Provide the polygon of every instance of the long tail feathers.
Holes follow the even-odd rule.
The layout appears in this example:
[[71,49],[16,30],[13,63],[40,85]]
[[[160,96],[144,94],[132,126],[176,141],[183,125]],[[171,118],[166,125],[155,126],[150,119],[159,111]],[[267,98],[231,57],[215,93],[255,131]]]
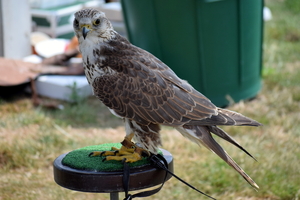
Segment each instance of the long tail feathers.
[[237,147],[243,151],[252,158],[256,161],[257,161],[254,156],[253,156],[237,142],[229,135],[223,130],[220,128],[216,126],[211,126],[207,127],[211,133],[213,133],[218,136],[229,142]]
[[246,153],[253,158],[253,156],[249,153],[242,147],[232,138],[225,132],[221,129],[215,126],[211,127],[205,126],[184,126],[184,128],[177,128],[177,130],[181,132],[184,136],[188,138],[194,142],[198,144],[201,144],[210,150],[215,153],[221,158],[229,165],[233,168],[252,186],[257,189],[260,187],[252,180],[250,176],[246,174],[242,168],[235,162],[219,144],[215,141],[210,132],[212,132],[224,139],[233,144],[242,150]]

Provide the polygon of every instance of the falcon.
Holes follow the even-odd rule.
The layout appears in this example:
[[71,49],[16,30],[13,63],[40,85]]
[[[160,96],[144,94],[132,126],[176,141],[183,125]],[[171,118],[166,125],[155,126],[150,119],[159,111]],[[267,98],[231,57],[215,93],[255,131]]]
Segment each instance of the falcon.
[[[76,11],[73,24],[74,30],[79,42],[79,48],[82,55],[84,69],[87,79],[93,90],[95,96],[107,106],[111,113],[124,119],[126,136],[120,149],[113,148],[113,151],[101,152],[92,152],[90,156],[106,156],[106,160],[122,160],[126,158],[126,162],[134,162],[140,159],[143,152],[156,154],[158,149],[161,145],[160,130],[161,125],[172,127],[176,129],[184,136],[199,145],[203,145],[216,154],[238,172],[253,188],[260,188],[213,138],[212,133],[233,144],[250,156],[256,159],[249,153],[229,135],[217,125],[244,126],[261,126],[258,122],[233,111],[216,107],[211,101],[195,89],[186,81],[179,78],[167,65],[150,53],[131,44],[128,40],[117,33],[104,13],[92,8]],[[131,142],[132,138],[136,143]]]

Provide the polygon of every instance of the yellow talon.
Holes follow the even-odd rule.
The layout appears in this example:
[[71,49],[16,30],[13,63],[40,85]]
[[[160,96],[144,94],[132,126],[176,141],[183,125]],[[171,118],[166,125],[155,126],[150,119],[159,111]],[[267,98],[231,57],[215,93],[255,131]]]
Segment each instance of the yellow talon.
[[129,134],[131,135],[126,136],[122,142],[121,143],[122,145],[120,149],[113,147],[112,147],[111,151],[96,151],[89,154],[89,156],[106,156],[105,160],[114,160],[121,161],[125,158],[126,159],[125,162],[130,162],[130,163],[138,161],[142,159],[142,154],[145,153],[149,156],[150,156],[150,153],[148,151],[143,149],[132,142],[131,141],[132,137],[133,139],[134,134]]

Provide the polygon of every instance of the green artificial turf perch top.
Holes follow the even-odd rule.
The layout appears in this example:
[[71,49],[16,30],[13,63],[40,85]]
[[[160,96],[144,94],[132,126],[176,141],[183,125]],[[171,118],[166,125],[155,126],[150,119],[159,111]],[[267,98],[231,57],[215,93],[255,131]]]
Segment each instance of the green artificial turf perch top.
[[[96,145],[84,147],[70,152],[63,158],[62,163],[64,165],[72,168],[75,169],[91,171],[116,171],[123,170],[123,163],[120,161],[111,160],[107,161],[102,161],[104,157],[98,156],[90,157],[89,154],[94,151],[110,151],[112,147],[121,148],[122,145],[119,143],[105,143],[107,144]],[[130,163],[128,163],[129,167],[133,168],[145,166],[150,164],[150,162],[145,156],[143,159],[136,162]]]

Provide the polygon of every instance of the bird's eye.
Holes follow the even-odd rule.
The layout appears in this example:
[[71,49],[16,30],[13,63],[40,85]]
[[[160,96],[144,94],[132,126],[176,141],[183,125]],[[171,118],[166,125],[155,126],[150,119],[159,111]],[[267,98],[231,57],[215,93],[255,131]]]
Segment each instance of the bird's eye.
[[97,20],[94,20],[93,24],[96,26],[100,24],[100,19],[95,19]]
[[76,19],[74,19],[74,26],[78,26],[79,24],[78,20]]

